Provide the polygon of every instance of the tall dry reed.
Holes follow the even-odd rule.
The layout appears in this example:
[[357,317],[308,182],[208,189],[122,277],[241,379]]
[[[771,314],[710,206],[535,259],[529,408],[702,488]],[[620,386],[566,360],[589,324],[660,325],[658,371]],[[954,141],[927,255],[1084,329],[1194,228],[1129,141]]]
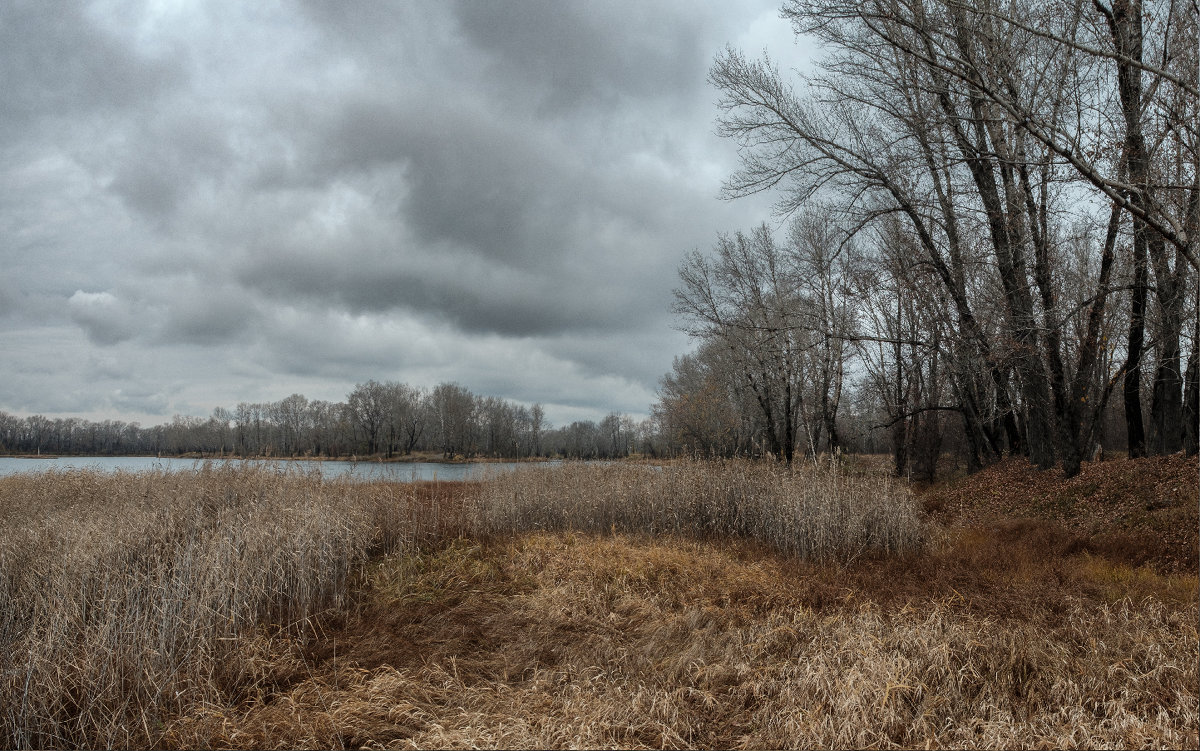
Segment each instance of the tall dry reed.
[[0,478],[0,747],[152,746],[166,719],[191,706],[254,691],[265,679],[257,669],[288,640],[302,635],[311,616],[342,603],[352,569],[374,552],[411,545],[421,530],[435,527],[428,511],[413,503],[412,493],[395,486],[323,482],[319,476],[274,469],[240,469],[208,466],[193,472],[131,474],[70,471]]
[[381,553],[410,551],[424,543],[462,534],[492,535],[544,529],[746,537],[799,557],[845,560],[857,555],[911,550],[921,545],[923,531],[908,493],[883,477],[851,477],[829,468],[796,472],[746,462],[684,463],[661,468],[625,465],[542,467],[488,478],[454,502],[398,484],[333,481],[276,466],[253,468],[209,465],[190,472],[116,473],[69,471],[0,478],[0,745],[7,747],[128,747],[157,745],[172,717],[263,696],[278,689],[273,672],[316,627],[315,615],[343,605],[356,568]]
[[532,467],[489,479],[483,486],[465,520],[474,534],[489,535],[538,530],[575,530],[589,532],[663,533],[752,539],[782,553],[814,560],[847,560],[865,554],[911,552],[922,546],[926,532],[910,492],[883,473],[848,474],[835,466],[806,465],[793,469],[747,461],[702,462],[687,461],[660,467],[624,464],[599,465],[569,464],[551,469]]

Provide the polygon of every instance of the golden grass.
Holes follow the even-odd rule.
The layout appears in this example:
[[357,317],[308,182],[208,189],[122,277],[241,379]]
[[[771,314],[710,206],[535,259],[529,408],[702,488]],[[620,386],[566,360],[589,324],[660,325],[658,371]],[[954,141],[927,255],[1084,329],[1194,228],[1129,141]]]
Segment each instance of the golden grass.
[[1197,739],[1196,602],[1177,607],[1155,600],[1107,604],[1074,598],[1051,626],[976,612],[954,592],[883,606],[868,592],[849,590],[838,600],[813,608],[809,591],[812,578],[832,577],[828,566],[800,566],[745,544],[537,532],[485,546],[463,541],[419,560],[381,561],[370,577],[371,600],[338,635],[342,651],[313,666],[314,677],[268,701],[180,718],[166,738],[181,746],[456,748],[617,748],[1194,747]]
[[924,526],[907,491],[882,477],[811,468],[795,473],[751,463],[678,463],[662,469],[632,466],[536,468],[470,485],[357,484],[275,469],[206,468],[180,474],[67,472],[0,478],[0,743],[7,747],[945,747],[1194,747],[1197,740],[1197,580],[1194,574],[1168,575],[1086,553],[1059,529],[1033,523],[946,531]]

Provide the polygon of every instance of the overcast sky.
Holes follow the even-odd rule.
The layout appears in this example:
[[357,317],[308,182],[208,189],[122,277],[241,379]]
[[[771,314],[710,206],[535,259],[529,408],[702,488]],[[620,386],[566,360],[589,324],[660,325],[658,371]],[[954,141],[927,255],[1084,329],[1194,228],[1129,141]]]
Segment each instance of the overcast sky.
[[734,145],[713,136],[716,93],[704,81],[714,55],[728,43],[755,54],[766,48],[786,67],[804,66],[810,52],[796,45],[773,0],[758,2],[273,2],[156,0],[88,3],[20,0],[0,3],[0,411],[161,423],[176,414],[204,416],[240,401],[274,401],[293,393],[341,402],[354,384],[375,378],[431,387],[444,380],[521,403],[542,402],[553,423],[648,411],[659,378],[690,342],[672,327],[671,294],[684,253],[711,247],[720,231],[744,229],[769,218],[769,200],[722,202],[718,188],[737,162]]

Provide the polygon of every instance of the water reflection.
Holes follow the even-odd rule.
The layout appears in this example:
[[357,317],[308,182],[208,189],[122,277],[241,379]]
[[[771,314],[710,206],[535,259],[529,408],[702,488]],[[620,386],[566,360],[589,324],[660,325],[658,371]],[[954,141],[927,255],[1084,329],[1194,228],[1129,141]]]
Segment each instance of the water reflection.
[[[500,462],[434,463],[365,462],[293,460],[281,461],[228,459],[213,459],[214,464],[228,463],[270,467],[282,471],[318,472],[325,478],[347,477],[354,480],[365,481],[385,480],[396,482],[477,480],[491,474],[511,471],[518,467],[558,465],[559,461],[532,463]],[[0,457],[0,476],[22,473],[69,469],[91,469],[105,472],[126,471],[189,471],[199,468],[206,460],[146,457],[67,457],[45,458]]]

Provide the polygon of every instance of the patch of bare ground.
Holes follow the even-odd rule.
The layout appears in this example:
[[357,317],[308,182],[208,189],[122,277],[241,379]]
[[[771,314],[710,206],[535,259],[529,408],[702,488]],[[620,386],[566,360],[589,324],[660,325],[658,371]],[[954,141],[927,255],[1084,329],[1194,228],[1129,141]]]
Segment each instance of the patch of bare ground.
[[1179,455],[1135,459],[1121,458],[1083,464],[1080,474],[1067,480],[1058,470],[1041,471],[1024,459],[1010,459],[969,476],[922,491],[922,504],[931,517],[951,528],[984,527],[1005,538],[1037,536],[1045,546],[1095,554],[1136,566],[1149,563],[1159,570],[1196,572],[1200,554],[1200,467],[1196,458]]
[[428,555],[380,561],[363,576],[354,609],[331,621],[319,647],[295,654],[298,683],[273,695],[231,706],[209,706],[179,718],[167,731],[164,744],[191,747],[612,747],[629,748],[918,747],[1195,747],[1197,742],[1197,613],[1195,576],[1167,576],[1085,555],[1059,555],[1021,537],[1012,544],[981,531],[945,537],[929,554],[840,565],[802,563],[750,543],[632,535],[586,536],[571,532],[535,533],[481,543],[462,539]]

